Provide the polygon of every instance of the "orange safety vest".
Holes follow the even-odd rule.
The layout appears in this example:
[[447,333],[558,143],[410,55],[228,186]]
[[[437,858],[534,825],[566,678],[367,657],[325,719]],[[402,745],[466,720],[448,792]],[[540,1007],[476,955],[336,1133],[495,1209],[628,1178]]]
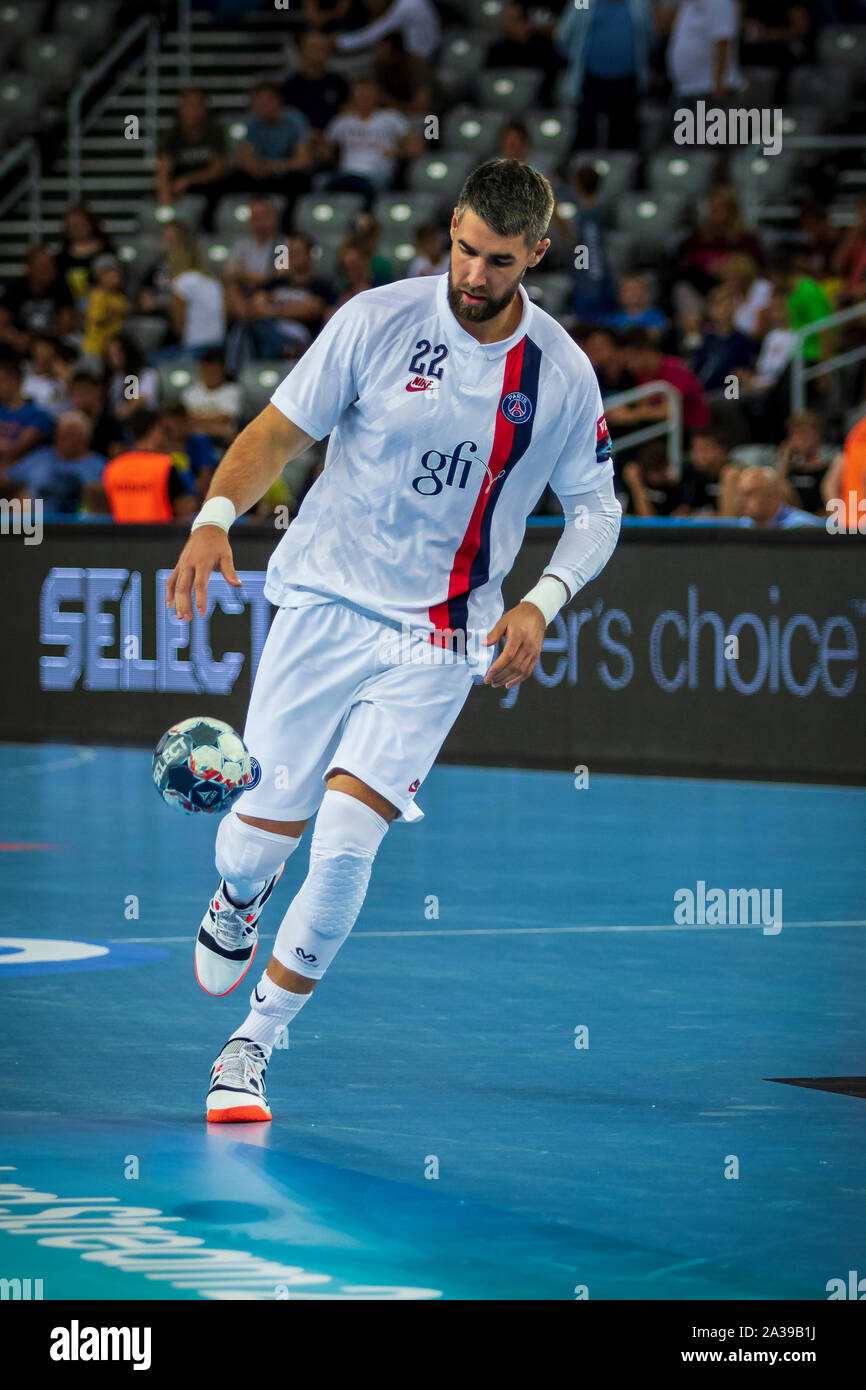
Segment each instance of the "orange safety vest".
[[846,515],[846,524],[849,530],[857,530],[860,513],[860,504],[866,497],[866,417],[863,417],[849,432],[845,440],[843,451],[843,463],[840,489]]
[[119,455],[105,466],[102,480],[114,521],[121,523],[159,523],[174,520],[174,514],[169,495],[168,480],[173,461],[169,454],[132,450]]

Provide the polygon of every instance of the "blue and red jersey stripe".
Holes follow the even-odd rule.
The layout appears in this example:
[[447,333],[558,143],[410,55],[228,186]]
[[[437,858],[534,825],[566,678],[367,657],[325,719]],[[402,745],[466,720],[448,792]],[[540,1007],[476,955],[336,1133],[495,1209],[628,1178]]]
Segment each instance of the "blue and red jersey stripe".
[[[429,608],[429,616],[434,629],[430,639],[434,645],[453,647],[455,633],[466,633],[469,594],[489,580],[491,525],[496,504],[508,475],[526,451],[531,441],[536,404],[542,350],[526,336],[507,353],[500,395],[497,401],[493,445],[486,475],[450,571],[447,598]],[[512,392],[521,392],[531,402],[532,410],[528,420],[520,424],[508,419],[501,408],[503,400]]]

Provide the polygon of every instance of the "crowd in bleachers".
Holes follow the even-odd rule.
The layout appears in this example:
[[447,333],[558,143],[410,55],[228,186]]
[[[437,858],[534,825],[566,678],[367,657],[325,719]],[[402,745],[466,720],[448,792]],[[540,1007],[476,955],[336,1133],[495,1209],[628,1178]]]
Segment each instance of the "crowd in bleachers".
[[[562,322],[592,360],[608,409],[620,494],[628,513],[643,517],[736,517],[771,526],[819,523],[840,485],[842,451],[866,415],[864,362],[809,381],[805,411],[790,411],[791,361],[798,350],[810,367],[836,352],[866,346],[866,317],[799,340],[798,332],[840,308],[866,304],[866,198],[825,153],[675,146],[672,114],[703,99],[722,105],[779,104],[794,132],[862,133],[866,10],[860,0],[711,0],[683,0],[679,7],[642,0],[601,0],[587,7],[502,4],[494,33],[481,0],[459,7],[415,0],[306,0],[293,18],[284,79],[252,82],[246,116],[228,122],[213,115],[206,90],[182,90],[172,125],[160,133],[151,202],[140,210],[138,236],[111,238],[85,204],[69,206],[57,243],[36,244],[0,299],[0,487],[4,496],[41,497],[48,513],[118,516],[111,480],[153,458],[163,460],[167,520],[194,512],[225,449],[340,305],[355,294],[406,275],[438,274],[447,268],[451,209],[463,177],[474,164],[495,154],[532,163],[552,179],[557,199],[549,253],[525,283],[533,298]],[[631,446],[627,435],[668,420],[668,393],[616,403],[617,394],[659,380],[680,394],[685,459],[681,471],[672,469],[668,434]],[[297,507],[323,464],[318,446],[289,468],[255,512]],[[221,0],[221,22],[242,22],[250,4]],[[773,202],[790,204],[794,217],[758,219],[757,212]],[[866,171],[863,148],[845,166]],[[538,510],[558,510],[549,493]]]

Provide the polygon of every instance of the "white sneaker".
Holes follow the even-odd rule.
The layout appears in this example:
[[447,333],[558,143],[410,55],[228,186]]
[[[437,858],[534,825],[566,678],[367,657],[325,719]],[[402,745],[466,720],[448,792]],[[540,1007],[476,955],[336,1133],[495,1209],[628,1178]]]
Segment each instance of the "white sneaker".
[[212,1066],[209,1091],[206,1102],[208,1123],[270,1121],[272,1117],[265,1090],[266,1055],[260,1044],[246,1039],[234,1038],[226,1044]]
[[217,892],[212,900],[199,928],[195,953],[195,968],[197,981],[203,990],[213,996],[224,996],[233,990],[250,969],[258,945],[257,924],[262,910],[283,872],[284,864],[251,903],[241,908],[230,903],[225,891],[225,881],[221,879]]

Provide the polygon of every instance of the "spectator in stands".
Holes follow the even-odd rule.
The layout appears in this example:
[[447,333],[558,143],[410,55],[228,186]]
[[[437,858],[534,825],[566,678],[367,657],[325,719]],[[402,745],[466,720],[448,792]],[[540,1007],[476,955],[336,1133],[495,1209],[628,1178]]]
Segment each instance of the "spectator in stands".
[[91,444],[96,452],[110,458],[120,452],[125,446],[124,428],[112,413],[107,403],[107,392],[102,380],[91,371],[79,367],[72,375],[69,391],[72,407],[88,416],[92,425]]
[[407,116],[429,112],[432,98],[428,83],[426,62],[417,56],[406,52],[402,35],[398,30],[379,38],[372,72],[381,94],[384,105],[400,111]]
[[760,311],[757,319],[755,336],[761,338],[760,350],[752,370],[740,370],[741,393],[743,388],[763,392],[774,386],[779,380],[792,357],[796,339],[789,326],[787,299],[781,292],[776,291],[771,293],[768,304]]
[[634,375],[626,368],[623,358],[623,349],[617,333],[608,326],[591,324],[578,327],[572,331],[572,335],[586,353],[596,373],[604,401],[614,394],[633,388],[637,383]]
[[364,238],[357,233],[351,232],[343,239],[337,254],[337,265],[341,281],[341,292],[335,306],[325,314],[326,321],[330,318],[334,311],[360,292],[373,287],[373,278],[370,255]]
[[91,270],[94,284],[87,297],[84,322],[85,330],[81,345],[82,353],[87,357],[101,359],[107,344],[122,328],[124,320],[131,306],[123,290],[123,275],[120,264],[114,255],[108,254],[95,258]]
[[803,526],[819,526],[823,522],[791,504],[789,491],[786,483],[772,467],[745,468],[739,473],[737,491],[737,514],[758,529],[786,529]]
[[800,228],[806,239],[802,252],[808,261],[808,273],[820,283],[828,295],[835,295],[840,286],[834,285],[831,289],[821,282],[831,281],[838,275],[835,267],[836,255],[842,240],[842,232],[832,222],[826,205],[816,200],[808,200],[800,210],[799,222]]
[[238,431],[242,407],[242,391],[238,384],[228,380],[223,355],[218,349],[210,349],[203,354],[198,363],[198,380],[186,387],[182,393],[181,400],[187,411],[191,430],[205,435],[223,451]]
[[777,106],[786,100],[789,74],[792,68],[809,60],[806,42],[810,29],[810,19],[807,6],[792,0],[743,0],[741,12],[742,30],[740,45],[740,60],[744,66],[770,68],[774,70],[777,78],[772,99]]
[[171,205],[179,197],[188,193],[205,196],[206,202],[203,218],[203,227],[212,231],[215,206],[222,192],[227,168],[227,138],[223,126],[210,112],[208,95],[201,88],[187,88],[178,95],[175,124],[159,138],[156,166],[156,192],[159,205]]
[[183,479],[201,501],[205,498],[217,461],[217,451],[211,438],[207,432],[197,430],[190,414],[182,401],[178,400],[171,403],[161,414],[163,447],[170,453],[173,466],[178,469]]
[[502,12],[501,37],[490,45],[486,56],[485,67],[492,70],[515,68],[539,70],[543,77],[537,100],[540,107],[554,106],[553,88],[557,74],[563,66],[563,61],[549,36],[534,27],[528,6],[522,3],[508,3]]
[[[785,295],[790,329],[794,332],[830,315],[832,310],[829,300],[817,281],[811,277],[800,273],[795,266],[794,249],[780,248],[773,255],[770,265],[770,277],[774,287]],[[830,343],[826,335],[810,334],[802,344],[802,355],[807,362],[814,363],[830,353]]]
[[357,236],[362,249],[369,258],[373,286],[377,286],[391,282],[394,278],[392,262],[379,251],[380,226],[374,215],[366,210],[356,214],[350,221],[348,227],[348,234]]
[[736,297],[728,286],[720,285],[713,289],[708,297],[709,326],[691,360],[691,368],[705,392],[719,391],[727,386],[731,377],[736,375],[741,368],[751,369],[757,356],[757,343],[735,327]]
[[25,274],[3,289],[0,301],[0,342],[18,353],[27,351],[31,336],[50,334],[61,337],[74,333],[77,322],[75,303],[65,278],[59,274],[55,257],[45,246],[35,246],[28,252]]
[[681,507],[677,514],[695,516],[724,515],[723,482],[727,471],[735,467],[731,462],[728,449],[720,434],[708,427],[693,432],[690,443],[690,457],[683,466]]
[[196,238],[183,224],[175,221],[166,227],[166,265],[171,274],[170,287],[171,293],[168,308],[170,323],[175,342],[150,354],[150,360],[153,364],[183,355],[198,356],[205,348],[223,344],[226,329],[223,285],[210,274],[205,256]]
[[661,18],[663,27],[671,26],[666,58],[668,74],[672,85],[672,99],[675,108],[694,107],[698,99],[705,99],[709,105],[719,105],[735,94],[742,84],[737,51],[739,16],[735,0],[682,0],[672,17],[669,12]]
[[601,146],[617,149],[635,149],[638,143],[638,102],[649,86],[649,55],[654,33],[653,11],[649,0],[600,0],[593,4],[579,7],[566,3],[554,37],[554,43],[567,62],[564,90],[579,116],[575,147],[584,150]]
[[129,420],[140,408],[157,409],[159,397],[159,378],[156,369],[145,365],[144,355],[136,342],[128,334],[120,333],[109,340],[103,354],[106,370],[107,404],[114,417],[120,421]]
[[734,319],[734,326],[747,336],[754,338],[759,336],[758,319],[760,312],[770,301],[773,291],[770,280],[759,275],[757,265],[751,256],[741,253],[735,253],[724,258],[718,265],[717,272],[723,285],[728,286],[734,294],[736,305]]
[[132,418],[133,447],[112,459],[104,469],[102,483],[114,521],[121,523],[158,523],[190,517],[196,511],[196,500],[191,477],[175,464],[166,448],[162,422],[155,412],[141,410]]
[[450,253],[447,247],[442,233],[434,222],[425,222],[417,226],[414,233],[414,245],[416,254],[410,263],[407,273],[409,278],[421,275],[442,274],[448,270],[450,263]]
[[787,434],[777,452],[776,468],[780,477],[786,479],[796,494],[799,505],[806,512],[824,515],[824,506],[822,488],[823,481],[838,451],[824,442],[824,422],[819,412],[803,411],[791,416],[787,423]]
[[436,9],[431,0],[393,0],[379,17],[374,17],[381,8],[380,0],[365,0],[366,7],[371,16],[371,22],[351,32],[338,35],[336,42],[338,51],[346,53],[366,48],[378,42],[383,36],[396,31],[401,34],[406,52],[421,59],[429,59],[439,43],[441,29]]
[[653,302],[649,277],[641,272],[626,274],[620,278],[618,288],[619,307],[604,316],[603,321],[616,329],[625,329],[635,326],[645,327],[655,340],[659,341],[666,326],[665,316]]
[[55,420],[70,408],[68,389],[72,358],[77,356],[73,349],[59,343],[57,339],[45,336],[32,338],[29,358],[26,364],[22,384],[22,395],[45,411]]
[[572,174],[571,185],[576,211],[573,219],[563,216],[559,200],[555,206],[553,220],[561,246],[568,248],[568,259],[574,270],[573,312],[586,322],[603,322],[617,307],[616,290],[608,252],[608,237],[613,225],[613,215],[604,197],[602,176],[591,163],[576,165]]
[[251,298],[248,318],[253,355],[260,359],[298,356],[318,332],[329,307],[336,303],[337,287],[328,278],[317,274],[312,254],[314,246],[313,238],[303,233],[290,238],[288,246],[288,268],[273,273],[269,280],[255,290]]
[[305,117],[309,124],[309,142],[312,159],[318,162],[322,157],[322,142],[325,129],[346,103],[349,95],[349,85],[343,74],[328,69],[333,43],[321,29],[309,28],[301,35],[298,45],[299,67],[287,76],[283,89],[284,100]]
[[320,31],[325,34],[335,30],[353,29],[363,23],[367,16],[361,0],[302,0],[303,15],[304,23],[309,27],[305,32],[315,32]]
[[8,352],[0,356],[0,470],[13,463],[51,438],[55,422],[46,411],[24,398],[21,390],[23,373],[20,359]]
[[278,230],[279,218],[276,206],[272,199],[256,195],[250,201],[249,231],[235,242],[225,263],[223,277],[228,308],[233,317],[241,316],[244,312],[238,300],[273,278],[277,261]]
[[8,478],[24,487],[24,496],[42,499],[45,510],[50,513],[73,514],[77,511],[83,487],[89,483],[100,481],[106,461],[105,457],[93,451],[91,444],[91,421],[81,411],[66,411],[56,422],[53,441],[26,454],[8,469]]
[[65,213],[61,233],[61,242],[57,260],[57,272],[66,278],[70,290],[76,301],[83,301],[93,283],[91,268],[97,257],[112,253],[114,248],[96,216],[85,205],[78,203],[70,206]]
[[854,423],[845,437],[843,449],[837,456],[824,478],[822,485],[822,497],[829,511],[836,514],[843,525],[850,532],[866,533],[866,415]]
[[284,106],[279,85],[269,82],[260,82],[253,89],[251,113],[247,119],[246,137],[236,152],[237,169],[232,182],[234,187],[260,193],[277,193],[287,199],[283,224],[288,226],[291,210],[297,198],[309,189],[309,172],[311,164],[309,121],[298,109]]
[[853,226],[847,229],[841,239],[832,262],[833,271],[843,281],[837,296],[837,306],[841,308],[861,301],[866,295],[866,193],[856,200],[856,220]]
[[[764,255],[757,236],[746,227],[737,193],[726,187],[713,190],[707,200],[706,215],[695,232],[686,238],[676,254],[674,268],[670,274],[675,315],[682,331],[688,333],[705,310],[704,297],[721,279],[723,263],[734,253],[749,255],[759,268],[764,265]],[[698,0],[685,0],[690,5]]]
[[677,514],[682,505],[683,487],[671,477],[665,444],[658,439],[645,444],[639,451],[638,458],[625,464],[621,474],[631,497],[627,513],[641,517],[667,517]]
[[382,107],[377,85],[372,78],[363,77],[353,81],[349,106],[331,121],[325,133],[327,151],[330,158],[337,161],[337,169],[323,181],[329,190],[360,192],[369,205],[376,193],[390,188],[399,161],[420,153],[422,143],[401,113]]
[[499,134],[499,157],[506,159],[514,159],[521,163],[526,163],[530,156],[531,141],[529,131],[525,123],[513,117],[504,123]]
[[[646,328],[634,327],[623,334],[623,358],[625,366],[633,373],[638,384],[659,380],[667,382],[680,393],[682,400],[682,421],[684,429],[689,432],[706,426],[709,421],[709,409],[700,383],[684,362],[678,357],[662,353]],[[657,395],[618,409],[617,424],[626,420],[634,426],[668,418],[669,402],[667,396]]]

